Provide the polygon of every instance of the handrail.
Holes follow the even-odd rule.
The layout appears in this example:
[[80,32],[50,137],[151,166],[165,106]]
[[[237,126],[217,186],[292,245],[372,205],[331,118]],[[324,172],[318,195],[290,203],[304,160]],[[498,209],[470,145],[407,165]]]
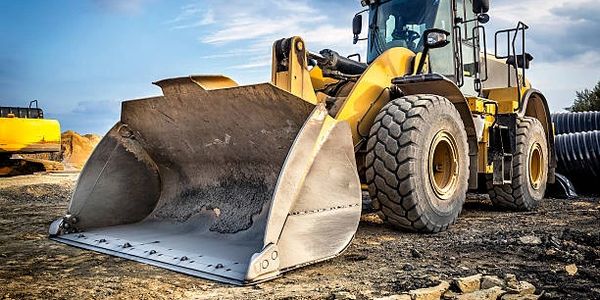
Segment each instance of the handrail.
[[[485,27],[482,25],[478,25],[473,28],[473,37],[475,41],[476,39],[476,44],[473,50],[474,52],[474,58],[476,59],[477,65],[476,67],[478,71],[479,77],[476,82],[476,87],[475,87],[478,92],[481,92],[482,88],[482,83],[489,79],[488,69],[487,50],[487,37]],[[481,40],[483,40],[483,63],[482,65],[481,52]],[[483,37],[481,39],[480,33]],[[484,67],[482,71],[482,66]],[[483,77],[480,76],[483,75]]]
[[455,38],[455,42],[454,45],[455,49],[454,54],[456,78],[456,83],[458,87],[462,87],[464,84],[464,67],[463,62],[462,41],[462,28],[460,25],[456,25],[453,29]]
[[[495,57],[498,59],[507,59],[514,56],[514,64],[507,64],[508,78],[508,87],[512,87],[510,66],[514,67],[514,74],[517,85],[519,105],[522,99],[521,91],[521,87],[525,86],[526,76],[526,64],[527,66],[526,57],[526,30],[530,28],[528,25],[520,21],[515,28],[500,30],[495,33]],[[505,57],[498,54],[498,37],[502,34],[506,34],[507,40],[507,52]],[[520,32],[521,36],[521,53],[523,62],[521,67],[522,71],[522,83],[519,77],[519,58],[516,49],[516,43]],[[514,35],[510,34],[514,33]]]
[[35,102],[35,107],[36,109],[39,108],[38,105],[38,100],[32,100],[34,101],[30,101],[29,106],[29,108],[32,108],[32,106]]

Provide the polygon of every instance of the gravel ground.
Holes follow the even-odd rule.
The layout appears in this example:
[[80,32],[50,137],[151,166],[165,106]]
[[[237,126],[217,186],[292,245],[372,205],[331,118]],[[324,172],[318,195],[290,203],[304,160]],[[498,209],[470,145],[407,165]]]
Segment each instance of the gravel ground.
[[[276,280],[251,287],[232,287],[117,258],[78,249],[47,240],[46,232],[51,221],[65,213],[77,174],[56,174],[0,178],[0,299],[71,299],[75,298],[164,299],[184,298],[201,299],[314,299],[328,298],[338,291],[346,291],[360,299],[368,299],[434,285],[439,281],[481,273],[502,276],[509,273],[534,284],[543,299],[600,299],[600,198],[583,198],[572,200],[546,199],[536,213],[521,213],[498,211],[483,197],[471,196],[459,221],[450,231],[433,235],[422,235],[398,232],[381,223],[375,215],[364,216],[355,239],[347,251],[338,258],[291,272]],[[564,267],[573,263],[579,269],[574,276],[568,275]]]

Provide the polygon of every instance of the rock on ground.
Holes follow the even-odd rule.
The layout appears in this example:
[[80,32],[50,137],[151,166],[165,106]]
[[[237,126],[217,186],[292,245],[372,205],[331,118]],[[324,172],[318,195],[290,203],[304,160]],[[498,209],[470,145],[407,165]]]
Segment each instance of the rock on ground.
[[482,276],[481,274],[477,274],[472,276],[460,278],[455,279],[454,282],[460,292],[465,293],[469,293],[480,289]]
[[415,290],[412,290],[408,292],[412,299],[413,300],[439,300],[443,294],[447,291],[450,286],[449,282],[443,281],[436,286],[427,288],[423,288]]
[[521,281],[516,284],[507,284],[507,290],[512,293],[516,293],[524,295],[527,294],[531,294],[535,293],[536,289],[534,285],[526,281]]
[[463,294],[456,297],[457,300],[495,300],[501,295],[505,292],[503,289],[499,287],[494,287],[488,289],[480,290],[469,293]]
[[574,264],[570,264],[566,266],[565,267],[565,271],[566,271],[568,275],[573,276],[577,274],[578,269],[576,265]]
[[482,277],[481,282],[480,288],[482,289],[486,289],[491,288],[497,286],[503,287],[505,286],[505,282],[497,276],[487,276],[487,275]]
[[539,237],[535,236],[529,235],[527,236],[523,236],[519,238],[519,240],[522,244],[529,245],[538,245],[542,244],[542,240]]

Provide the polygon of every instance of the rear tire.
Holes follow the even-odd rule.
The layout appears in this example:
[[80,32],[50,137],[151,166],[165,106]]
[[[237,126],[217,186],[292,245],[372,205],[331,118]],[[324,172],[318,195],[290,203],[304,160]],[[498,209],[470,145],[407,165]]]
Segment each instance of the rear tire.
[[512,183],[494,187],[492,177],[488,175],[486,184],[490,198],[495,206],[507,209],[522,211],[529,211],[535,209],[544,196],[547,184],[548,172],[548,149],[546,135],[543,127],[539,120],[529,117],[517,118],[516,154],[513,157],[513,174]]
[[459,113],[451,102],[444,97],[433,95],[415,95],[395,99],[382,108],[372,127],[367,147],[366,164],[366,178],[373,204],[385,221],[400,229],[433,233],[445,230],[458,218],[465,200],[468,183],[469,163],[467,137],[464,125]]

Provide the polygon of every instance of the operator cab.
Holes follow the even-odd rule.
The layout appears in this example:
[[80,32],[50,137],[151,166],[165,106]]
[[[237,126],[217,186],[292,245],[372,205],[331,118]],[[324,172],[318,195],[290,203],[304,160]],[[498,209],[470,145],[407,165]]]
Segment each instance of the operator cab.
[[406,48],[416,53],[422,52],[424,48],[423,37],[425,30],[435,28],[451,31],[451,24],[449,0],[392,0],[381,2],[377,5],[372,5],[370,10],[369,19],[370,26],[368,52],[367,61],[371,62],[388,49],[399,47]]
[[38,107],[38,100],[34,100],[30,102],[29,107],[0,107],[0,118],[21,118],[40,119],[44,118],[43,110]]
[[[425,70],[431,73],[436,73],[442,75],[455,83],[465,95],[478,96],[481,91],[481,54],[480,39],[484,39],[485,34],[480,34],[484,29],[478,24],[487,22],[489,18],[486,14],[489,4],[488,0],[363,0],[362,4],[369,7],[356,15],[354,25],[355,42],[362,40],[368,40],[367,53],[367,62],[371,63],[387,50],[398,47],[409,49],[416,54],[423,53],[429,56]],[[447,43],[437,48],[426,49],[426,34],[433,30],[440,32],[447,32]],[[362,28],[362,13],[368,13],[369,25],[368,37],[362,39],[358,38]]]

